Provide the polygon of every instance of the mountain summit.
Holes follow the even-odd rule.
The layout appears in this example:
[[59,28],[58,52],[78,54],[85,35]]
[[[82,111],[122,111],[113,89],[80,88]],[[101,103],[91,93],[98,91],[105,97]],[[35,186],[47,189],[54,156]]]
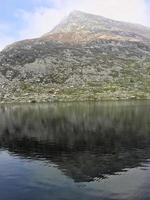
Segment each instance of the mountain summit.
[[57,26],[49,33],[45,35],[44,36],[58,40],[68,42],[85,42],[97,39],[103,39],[130,40],[134,41],[143,40],[150,40],[150,28],[145,27],[141,25],[137,25],[123,22],[116,21],[99,16],[86,13],[79,11],[74,11]]
[[5,48],[0,54],[0,95],[1,101],[42,101],[67,100],[71,101],[78,100],[124,99],[133,98],[150,98],[150,28],[141,25],[122,22],[113,20],[100,16],[90,14],[79,11],[74,11],[52,30],[39,38],[17,42]]

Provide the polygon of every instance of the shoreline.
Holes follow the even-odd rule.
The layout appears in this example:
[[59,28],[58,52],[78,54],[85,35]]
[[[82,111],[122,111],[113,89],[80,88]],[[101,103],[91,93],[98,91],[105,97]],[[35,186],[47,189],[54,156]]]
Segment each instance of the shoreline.
[[31,84],[27,84],[17,85],[10,90],[4,91],[2,95],[1,93],[0,104],[9,103],[42,103],[63,102],[85,102],[90,101],[94,102],[109,101],[135,100],[150,100],[150,91],[149,84],[145,85],[147,86],[136,87],[133,85],[126,87],[123,85],[118,84],[109,82],[109,83],[98,84],[98,83],[94,85],[85,85],[75,86],[53,85]]
[[150,100],[150,96],[146,96],[141,98],[139,97],[134,96],[118,97],[106,97],[96,98],[98,97],[90,98],[86,97],[82,98],[82,97],[73,98],[69,96],[67,96],[63,97],[63,98],[59,96],[59,97],[52,98],[49,96],[46,97],[48,98],[40,98],[40,95],[38,99],[37,95],[36,98],[32,96],[28,96],[28,98],[18,98],[20,97],[13,99],[7,99],[0,101],[0,105],[7,104],[27,104],[44,103],[71,103],[76,102],[80,103],[89,102],[105,102],[109,101],[113,102],[130,101],[145,100]]

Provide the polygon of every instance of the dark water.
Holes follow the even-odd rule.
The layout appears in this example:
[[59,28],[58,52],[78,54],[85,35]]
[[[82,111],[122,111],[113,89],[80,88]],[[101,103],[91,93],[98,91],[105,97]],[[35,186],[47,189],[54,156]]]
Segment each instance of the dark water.
[[131,102],[118,102],[88,103],[76,104],[78,103],[65,104],[5,106],[0,106],[0,200],[96,200],[150,200],[150,101],[133,101]]

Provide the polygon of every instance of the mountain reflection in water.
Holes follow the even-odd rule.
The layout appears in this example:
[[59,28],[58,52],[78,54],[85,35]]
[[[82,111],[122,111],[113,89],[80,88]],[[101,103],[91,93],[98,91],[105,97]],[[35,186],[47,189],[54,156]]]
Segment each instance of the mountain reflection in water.
[[150,109],[149,102],[145,101],[142,103],[132,101],[134,102],[123,102],[119,103],[115,102],[99,103],[83,103],[79,104],[75,103],[65,104],[60,103],[56,104],[27,105],[1,106],[0,111],[0,145],[1,149],[6,149],[16,155],[33,160],[42,159],[55,164],[64,174],[72,179],[76,182],[89,182],[94,180],[103,179],[110,175],[126,170],[128,168],[132,168],[140,166],[150,158],[150,130],[149,126],[150,122]]

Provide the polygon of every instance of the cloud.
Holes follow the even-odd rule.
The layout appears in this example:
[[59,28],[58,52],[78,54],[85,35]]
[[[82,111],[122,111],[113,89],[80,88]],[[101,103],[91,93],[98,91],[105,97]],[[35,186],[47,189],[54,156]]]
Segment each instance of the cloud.
[[0,51],[6,46],[14,42],[16,40],[14,38],[7,36],[6,36],[2,34],[0,34]]
[[10,25],[3,22],[0,22],[0,51],[7,45],[8,45],[15,41],[15,38],[14,38],[10,36],[8,36],[10,35],[6,33],[10,31],[10,27],[12,27]]
[[50,31],[56,24],[58,24],[65,14],[63,11],[63,9],[60,13],[57,9],[48,8],[44,7],[41,7],[37,9],[32,13],[21,10],[19,11],[18,16],[21,17],[23,22],[24,26],[19,32],[19,35],[20,39],[25,38],[31,38],[38,37],[45,33]]
[[147,17],[146,12],[146,8],[145,1],[143,0],[85,0],[81,1],[81,5],[80,6],[80,1],[78,0],[76,1],[79,1],[78,5],[78,9],[81,6],[81,9],[87,11],[97,14],[102,15],[106,17],[118,20],[131,22],[136,23],[140,23],[144,24],[146,21]]

